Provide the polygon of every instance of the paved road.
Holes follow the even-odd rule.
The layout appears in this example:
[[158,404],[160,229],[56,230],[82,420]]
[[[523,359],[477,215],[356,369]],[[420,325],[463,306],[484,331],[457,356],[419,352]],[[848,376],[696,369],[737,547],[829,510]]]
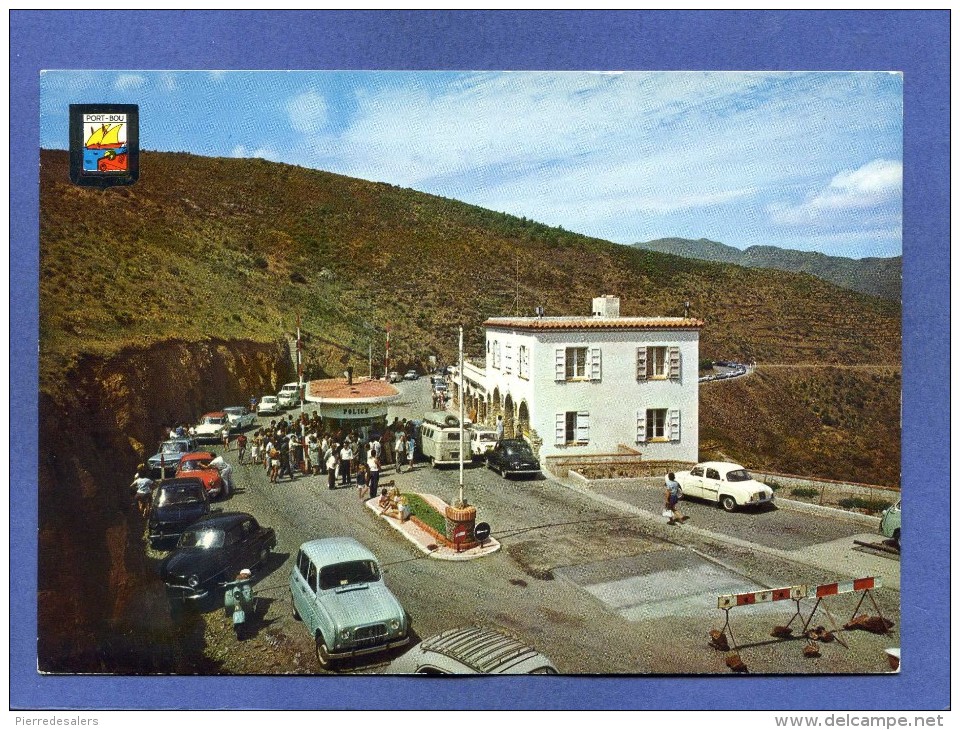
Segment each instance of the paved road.
[[[565,674],[728,673],[723,654],[707,647],[707,632],[722,625],[723,614],[716,609],[716,594],[783,585],[835,581],[835,572],[758,552],[740,543],[726,544],[702,531],[668,527],[662,519],[623,509],[621,502],[545,479],[509,482],[479,466],[465,470],[465,495],[504,546],[500,552],[476,561],[451,563],[427,558],[362,506],[354,488],[327,490],[324,477],[305,477],[270,485],[261,467],[237,466],[235,472],[238,490],[221,508],[248,511],[278,532],[278,552],[259,578],[258,592],[271,600],[259,633],[242,647],[253,656],[263,644],[282,648],[282,665],[261,668],[269,673],[320,673],[313,658],[312,639],[292,617],[286,580],[299,544],[321,536],[350,535],[371,548],[384,564],[385,581],[411,615],[415,632],[422,638],[454,627],[477,622],[507,628],[550,657]],[[800,641],[770,644],[769,629],[789,618],[788,606],[769,604],[738,615],[738,640],[762,645],[744,652],[744,659],[753,672],[871,672],[884,670],[883,647],[899,645],[899,638],[857,633],[849,650],[827,645],[820,660],[803,660]],[[736,533],[740,540],[774,541],[815,548],[844,539],[851,526],[800,520],[783,510],[762,514],[730,516],[706,505],[687,506],[695,521],[719,535]],[[431,492],[450,502],[456,498],[460,470],[421,466],[397,476],[388,468],[381,480],[395,479],[402,491]],[[402,418],[420,414],[429,403],[429,381],[401,384],[406,397],[395,410]],[[341,671],[382,673],[394,654],[345,664]],[[898,592],[879,592],[883,609],[898,621]],[[659,490],[649,489],[635,496],[658,514]],[[850,599],[839,596],[831,609],[836,617],[853,610]],[[249,661],[235,666],[226,658],[223,671],[251,671]],[[222,624],[222,613],[208,616],[208,632]]]

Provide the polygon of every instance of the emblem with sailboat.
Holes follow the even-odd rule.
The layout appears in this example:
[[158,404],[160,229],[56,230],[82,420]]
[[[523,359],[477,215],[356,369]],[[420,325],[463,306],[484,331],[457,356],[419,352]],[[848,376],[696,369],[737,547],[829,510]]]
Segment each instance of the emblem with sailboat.
[[[128,156],[126,115],[121,114],[110,115],[110,122],[101,121],[105,115],[84,115],[84,128],[90,132],[85,138],[83,154],[83,170],[89,172],[123,172],[128,170]],[[88,124],[95,120],[100,123]]]

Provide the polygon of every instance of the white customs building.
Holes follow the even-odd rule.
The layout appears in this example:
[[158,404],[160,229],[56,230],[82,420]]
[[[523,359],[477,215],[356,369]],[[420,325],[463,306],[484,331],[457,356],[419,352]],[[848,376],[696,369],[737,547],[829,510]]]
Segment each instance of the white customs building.
[[686,317],[620,317],[619,298],[610,295],[593,298],[592,316],[536,317],[499,317],[486,320],[485,367],[469,363],[464,366],[465,405],[474,420],[492,424],[502,416],[505,436],[523,436],[539,447],[540,456],[615,454],[623,445],[640,452],[646,460],[671,460],[693,462],[698,460],[698,377],[700,320]]

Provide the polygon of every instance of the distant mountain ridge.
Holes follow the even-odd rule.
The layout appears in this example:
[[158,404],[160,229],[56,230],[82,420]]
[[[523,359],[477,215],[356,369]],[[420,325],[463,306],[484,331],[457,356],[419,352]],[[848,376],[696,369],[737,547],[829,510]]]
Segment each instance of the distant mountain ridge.
[[634,248],[708,261],[733,264],[753,268],[768,268],[797,273],[807,273],[844,288],[894,301],[900,301],[902,288],[902,256],[883,258],[872,257],[860,259],[830,256],[817,252],[808,252],[769,246],[751,246],[744,250],[707,239],[664,238],[633,244]]

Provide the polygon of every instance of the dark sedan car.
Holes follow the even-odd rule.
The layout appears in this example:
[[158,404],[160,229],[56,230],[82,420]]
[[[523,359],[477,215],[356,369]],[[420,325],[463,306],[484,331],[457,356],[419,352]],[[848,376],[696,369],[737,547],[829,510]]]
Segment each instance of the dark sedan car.
[[181,457],[185,454],[195,450],[196,446],[194,438],[173,438],[160,443],[159,452],[148,458],[148,465],[155,476],[161,476],[161,467],[166,468],[168,475],[172,476],[176,469]]
[[260,526],[254,517],[245,513],[222,513],[207,516],[190,526],[181,536],[175,551],[165,559],[160,568],[160,574],[172,598],[195,601],[206,597],[234,579],[242,568],[250,569],[262,563],[278,543],[273,529]]
[[504,439],[499,441],[487,455],[486,462],[488,468],[498,472],[505,477],[512,475],[535,475],[540,473],[540,464],[526,441],[519,439]]
[[148,523],[150,543],[155,547],[162,543],[173,542],[179,538],[184,529],[211,511],[209,501],[202,481],[198,478],[188,477],[162,480],[154,490]]

